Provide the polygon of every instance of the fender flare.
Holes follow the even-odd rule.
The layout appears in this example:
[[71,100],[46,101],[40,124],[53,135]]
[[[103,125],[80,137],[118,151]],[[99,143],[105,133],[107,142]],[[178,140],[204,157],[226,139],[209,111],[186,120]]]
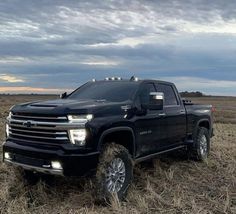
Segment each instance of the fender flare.
[[194,129],[194,136],[196,136],[197,132],[197,128],[198,128],[200,123],[203,122],[207,122],[209,125],[209,131],[211,131],[211,124],[209,120],[210,119],[205,118],[203,119],[201,119],[198,121],[197,122]]
[[99,139],[98,144],[97,150],[100,151],[101,149],[102,144],[105,137],[109,134],[114,133],[120,131],[127,131],[131,133],[132,137],[132,146],[133,152],[132,156],[135,157],[136,149],[135,141],[135,137],[133,129],[129,127],[125,126],[118,126],[120,127],[115,127],[107,129],[108,130],[103,131]]

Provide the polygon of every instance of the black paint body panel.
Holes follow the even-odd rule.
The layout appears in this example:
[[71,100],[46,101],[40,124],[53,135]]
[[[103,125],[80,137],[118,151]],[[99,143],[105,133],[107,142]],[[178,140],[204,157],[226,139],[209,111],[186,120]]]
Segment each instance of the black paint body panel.
[[30,157],[34,157],[47,160],[58,159],[63,163],[64,171],[64,175],[82,175],[91,170],[95,169],[97,165],[102,142],[101,137],[107,130],[124,130],[129,131],[132,135],[133,141],[129,143],[134,150],[132,155],[135,160],[154,153],[171,149],[186,144],[187,140],[193,137],[199,124],[203,121],[209,123],[209,130],[212,134],[212,117],[211,106],[201,105],[184,105],[174,84],[166,82],[153,80],[138,81],[139,89],[143,84],[152,83],[157,87],[160,83],[172,86],[176,95],[178,101],[178,105],[172,106],[164,106],[163,110],[148,110],[141,115],[136,113],[140,107],[136,101],[138,94],[138,89],[136,95],[133,99],[122,102],[98,102],[94,100],[80,100],[62,99],[47,101],[40,101],[32,103],[27,103],[15,106],[10,110],[14,113],[29,113],[54,116],[66,116],[69,114],[93,114],[95,118],[85,124],[88,135],[86,139],[86,144],[82,149],[77,146],[69,144],[53,145],[42,143],[37,144],[28,142],[29,143],[6,139],[6,143],[3,146],[3,152],[7,151],[13,153]]

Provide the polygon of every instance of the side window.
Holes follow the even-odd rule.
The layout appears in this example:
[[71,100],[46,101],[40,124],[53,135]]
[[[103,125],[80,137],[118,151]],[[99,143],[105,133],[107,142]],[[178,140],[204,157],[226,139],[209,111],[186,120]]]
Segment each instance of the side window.
[[164,105],[166,106],[177,105],[179,104],[176,97],[174,90],[171,85],[161,84],[157,84],[157,91],[159,92],[163,92],[164,94]]
[[154,92],[156,91],[154,85],[151,83],[146,83],[148,84],[144,84],[140,90],[139,95],[140,103],[143,104],[148,104],[149,102],[150,97],[149,96],[150,92]]

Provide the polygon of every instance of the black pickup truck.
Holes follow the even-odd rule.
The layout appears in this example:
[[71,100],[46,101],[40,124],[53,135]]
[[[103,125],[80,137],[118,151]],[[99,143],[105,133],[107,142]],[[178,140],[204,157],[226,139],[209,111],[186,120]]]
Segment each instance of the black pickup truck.
[[213,135],[212,120],[212,105],[196,105],[182,100],[174,84],[157,80],[140,80],[134,76],[130,80],[123,80],[119,78],[107,78],[101,81],[94,80],[86,83],[68,95],[64,93],[60,99],[27,103],[17,105],[11,108],[6,125],[6,140],[3,145],[3,162],[23,168],[25,175],[37,176],[42,173],[67,176],[80,176],[92,171],[95,176],[97,196],[107,199],[115,192],[120,199],[124,198],[133,176],[133,164],[155,157],[160,154],[183,148],[196,160],[205,160],[209,154],[210,146],[210,139]]

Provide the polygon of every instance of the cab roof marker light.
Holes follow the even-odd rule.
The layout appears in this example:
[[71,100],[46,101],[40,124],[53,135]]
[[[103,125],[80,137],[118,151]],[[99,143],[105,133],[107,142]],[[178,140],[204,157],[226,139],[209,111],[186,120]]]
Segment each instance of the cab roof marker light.
[[122,80],[122,78],[120,77],[114,77],[116,81],[117,80]]
[[122,80],[122,78],[120,77],[106,77],[105,80],[107,81],[111,80],[110,81],[118,80]]

